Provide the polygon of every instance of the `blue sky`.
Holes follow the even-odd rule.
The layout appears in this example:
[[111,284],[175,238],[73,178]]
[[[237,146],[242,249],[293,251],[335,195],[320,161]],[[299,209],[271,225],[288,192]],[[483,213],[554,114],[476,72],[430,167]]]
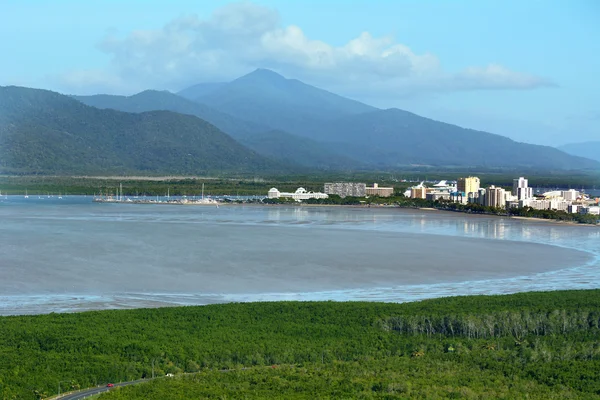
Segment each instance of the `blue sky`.
[[260,0],[244,2],[196,0],[144,1],[139,0],[63,1],[5,0],[0,3],[0,55],[0,85],[22,85],[78,94],[107,93],[132,94],[147,88],[177,90],[194,83],[231,80],[258,67],[271,68],[282,74],[383,108],[396,107],[444,121],[509,136],[517,140],[551,145],[600,139],[600,2],[595,0],[515,1],[325,1]]

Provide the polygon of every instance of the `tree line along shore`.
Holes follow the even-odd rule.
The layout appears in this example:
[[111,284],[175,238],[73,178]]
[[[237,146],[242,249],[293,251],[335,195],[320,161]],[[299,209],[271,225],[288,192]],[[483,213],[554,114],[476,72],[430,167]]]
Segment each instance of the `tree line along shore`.
[[576,398],[587,399],[600,398],[600,290],[526,293],[500,296],[472,296],[445,298],[404,304],[357,302],[289,302],[247,303],[153,309],[117,310],[0,318],[0,399],[43,399],[56,394],[59,382],[63,391],[171,374],[174,378],[164,378],[134,387],[116,389],[100,398],[112,399],[262,398]]

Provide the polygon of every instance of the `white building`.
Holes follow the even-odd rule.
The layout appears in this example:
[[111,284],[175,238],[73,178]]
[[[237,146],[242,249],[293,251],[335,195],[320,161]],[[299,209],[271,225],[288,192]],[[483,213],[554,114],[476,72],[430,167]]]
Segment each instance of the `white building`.
[[513,187],[512,194],[517,197],[517,200],[525,200],[529,199],[533,197],[533,189],[528,186],[528,179],[521,177],[517,178],[519,179],[513,179]]
[[520,201],[520,204],[522,204],[522,208],[524,206],[532,207],[531,208],[539,210],[549,210],[551,207],[551,200],[543,199],[530,199],[526,200]]
[[559,211],[563,211],[567,212],[569,207],[571,204],[571,202],[566,200],[562,198],[556,198],[554,199],[550,199],[550,209]]
[[317,192],[309,192],[305,189],[301,187],[297,189],[294,193],[286,192],[280,192],[277,188],[272,188],[268,191],[268,195],[267,195],[269,199],[280,198],[291,198],[297,201],[305,200],[314,198],[317,199],[323,199],[328,198],[328,194]]
[[579,208],[579,213],[582,214],[596,215],[600,215],[600,206],[583,206]]
[[572,189],[567,191],[562,191],[562,197],[567,201],[576,201],[580,196],[580,192]]

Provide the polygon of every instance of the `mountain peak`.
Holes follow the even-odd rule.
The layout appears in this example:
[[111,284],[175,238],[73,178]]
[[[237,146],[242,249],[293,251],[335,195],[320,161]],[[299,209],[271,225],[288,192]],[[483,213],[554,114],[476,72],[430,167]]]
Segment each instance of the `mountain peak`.
[[258,68],[253,71],[235,80],[235,81],[246,80],[259,80],[263,82],[267,82],[268,81],[273,82],[286,81],[287,79],[283,76],[269,69]]

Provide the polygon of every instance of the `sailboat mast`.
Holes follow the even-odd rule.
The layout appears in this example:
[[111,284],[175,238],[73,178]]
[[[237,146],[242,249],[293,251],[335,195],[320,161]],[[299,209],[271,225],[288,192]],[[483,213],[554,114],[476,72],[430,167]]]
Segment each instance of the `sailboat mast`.
[[202,183],[202,198],[204,201],[204,183]]

